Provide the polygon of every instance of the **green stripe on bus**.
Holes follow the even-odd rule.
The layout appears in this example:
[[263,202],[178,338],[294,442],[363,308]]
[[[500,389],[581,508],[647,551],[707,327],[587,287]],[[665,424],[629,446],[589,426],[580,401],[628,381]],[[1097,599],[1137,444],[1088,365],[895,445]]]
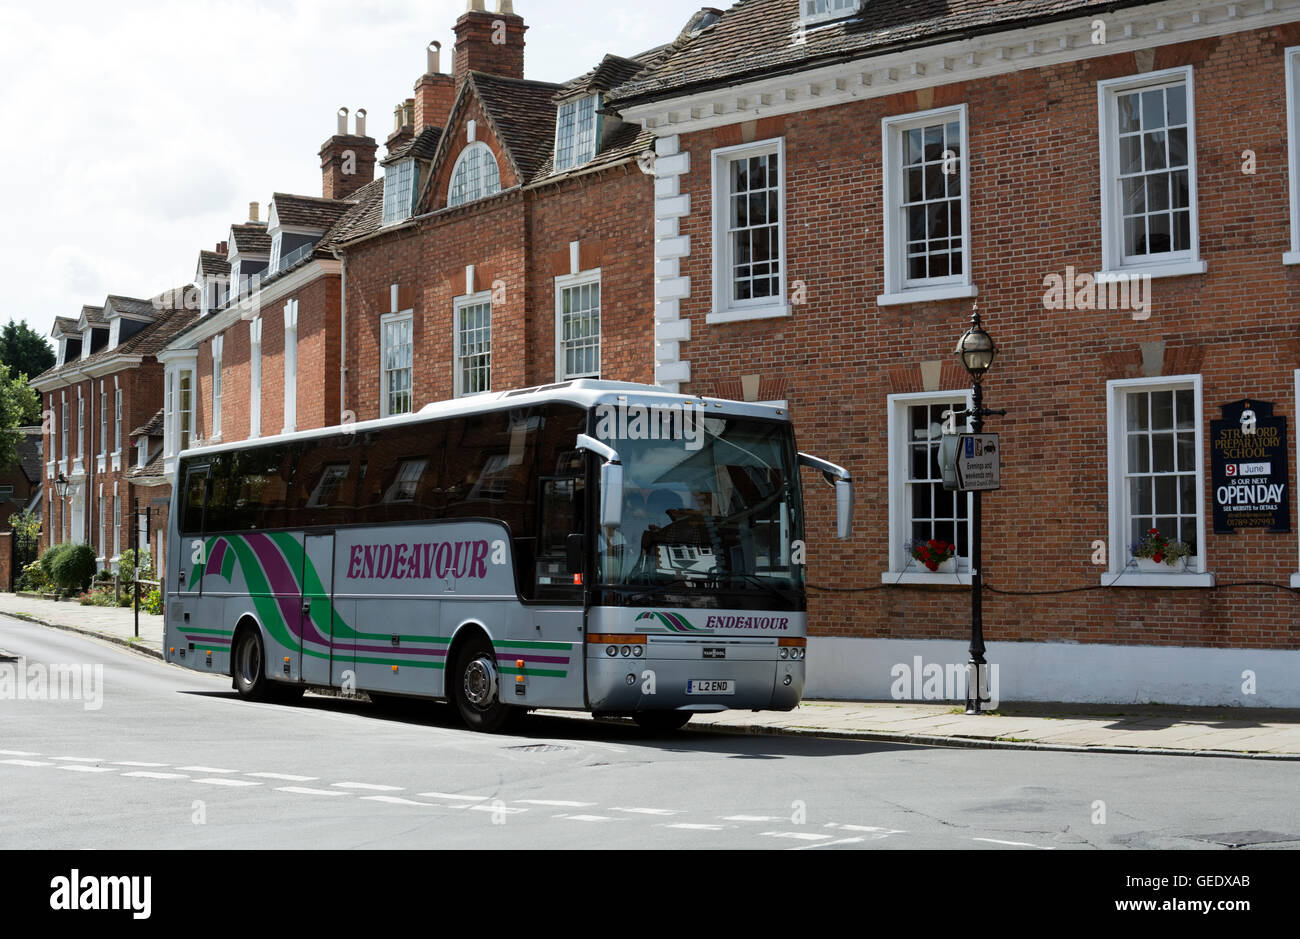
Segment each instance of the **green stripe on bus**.
[[335,657],[339,664],[346,665],[350,662],[361,664],[393,665],[420,668],[445,669],[445,662],[436,662],[358,657],[350,660],[340,657]]
[[498,667],[503,674],[522,674],[526,676],[549,677],[563,678],[567,676],[567,671],[546,669],[534,669],[526,668],[521,670],[513,667]]

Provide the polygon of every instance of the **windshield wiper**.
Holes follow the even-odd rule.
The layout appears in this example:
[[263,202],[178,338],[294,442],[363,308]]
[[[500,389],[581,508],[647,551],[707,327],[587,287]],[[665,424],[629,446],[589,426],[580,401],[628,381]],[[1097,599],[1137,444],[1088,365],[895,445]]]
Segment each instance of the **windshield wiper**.
[[780,588],[755,574],[747,572],[727,571],[720,571],[709,574],[707,579],[726,578],[730,580],[741,579],[757,585],[767,590],[776,596],[784,600],[789,598]]

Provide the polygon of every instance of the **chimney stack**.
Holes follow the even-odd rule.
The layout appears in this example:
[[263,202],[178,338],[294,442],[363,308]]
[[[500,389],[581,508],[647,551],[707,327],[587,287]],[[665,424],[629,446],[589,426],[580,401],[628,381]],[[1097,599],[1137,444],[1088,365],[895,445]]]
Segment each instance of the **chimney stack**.
[[386,141],[386,145],[389,155],[414,138],[415,132],[414,124],[415,106],[415,98],[409,98],[396,106],[394,112],[394,129]]
[[215,253],[224,257],[228,256],[228,245],[226,241],[223,241],[216,244],[215,249]]
[[417,135],[428,126],[444,127],[455,100],[456,85],[452,75],[440,73],[440,43],[432,40],[426,48],[428,70],[414,85],[414,116],[413,131]]
[[511,0],[497,0],[497,12],[486,12],[484,0],[468,0],[467,9],[456,22],[453,73],[457,91],[471,70],[518,79],[524,78],[524,33],[527,28],[522,18],[514,13]]
[[327,140],[319,150],[322,174],[322,193],[325,198],[340,199],[348,198],[357,190],[374,180],[377,142],[365,134],[366,111],[358,108],[355,114],[355,133],[349,134],[347,123],[349,112],[348,108],[338,108],[336,134]]

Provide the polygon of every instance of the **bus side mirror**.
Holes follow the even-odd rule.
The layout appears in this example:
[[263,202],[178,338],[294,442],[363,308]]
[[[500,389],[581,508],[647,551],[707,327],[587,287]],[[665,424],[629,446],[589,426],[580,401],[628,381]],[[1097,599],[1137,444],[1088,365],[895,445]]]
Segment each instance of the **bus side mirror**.
[[845,479],[837,479],[835,485],[837,512],[837,539],[846,540],[851,536],[854,499],[852,481]]
[[567,535],[565,543],[567,572],[571,574],[579,574],[583,573],[584,549],[584,536],[580,533],[571,533]]
[[600,526],[606,529],[615,529],[621,527],[623,480],[623,468],[621,464],[607,462],[601,465]]

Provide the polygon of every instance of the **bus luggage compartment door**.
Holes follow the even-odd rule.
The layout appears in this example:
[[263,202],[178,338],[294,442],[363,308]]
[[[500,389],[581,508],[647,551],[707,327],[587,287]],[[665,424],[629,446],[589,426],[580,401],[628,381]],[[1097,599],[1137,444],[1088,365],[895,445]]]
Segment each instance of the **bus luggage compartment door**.
[[304,569],[301,573],[301,653],[300,672],[303,681],[309,684],[327,685],[331,683],[331,656],[333,641],[333,605],[334,537],[333,533],[322,535],[311,534],[304,537],[303,550]]

